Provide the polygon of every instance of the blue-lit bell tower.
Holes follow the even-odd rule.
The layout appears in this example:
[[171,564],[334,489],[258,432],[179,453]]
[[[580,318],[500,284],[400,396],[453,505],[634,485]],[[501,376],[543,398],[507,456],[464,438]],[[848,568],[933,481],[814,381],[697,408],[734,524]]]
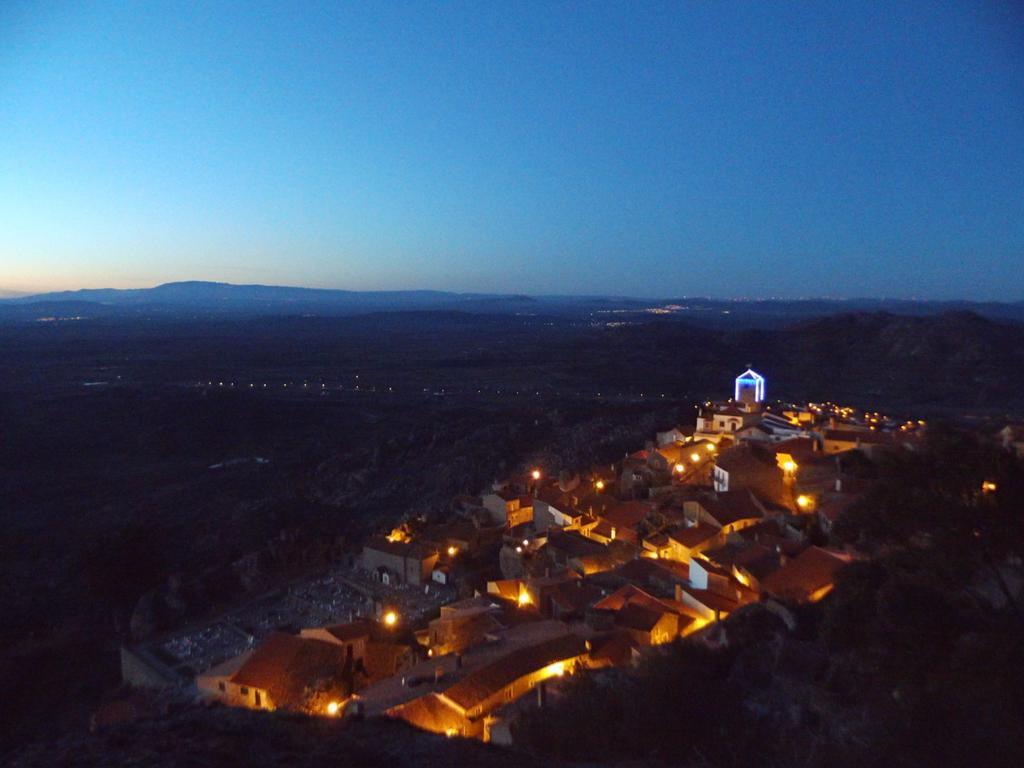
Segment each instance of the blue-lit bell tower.
[[735,387],[734,398],[736,402],[751,405],[762,403],[765,399],[765,378],[749,368],[735,379]]

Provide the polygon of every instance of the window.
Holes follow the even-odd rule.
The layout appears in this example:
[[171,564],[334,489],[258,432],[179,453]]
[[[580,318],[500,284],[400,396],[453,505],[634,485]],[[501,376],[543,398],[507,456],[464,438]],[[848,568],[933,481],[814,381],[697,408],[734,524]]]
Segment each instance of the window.
[[220,681],[218,684],[218,687],[221,692],[226,692],[226,685],[224,681]]
[[240,687],[240,693],[244,696],[248,696],[249,692],[248,688],[244,686]]
[[259,691],[255,691],[254,695],[255,701],[255,706],[260,707],[262,703],[261,700],[261,695]]

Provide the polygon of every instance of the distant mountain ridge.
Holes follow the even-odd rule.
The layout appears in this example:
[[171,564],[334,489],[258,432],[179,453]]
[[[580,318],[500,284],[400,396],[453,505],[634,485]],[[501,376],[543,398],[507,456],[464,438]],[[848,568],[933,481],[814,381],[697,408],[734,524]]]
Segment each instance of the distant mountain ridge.
[[[431,290],[385,291],[361,291],[253,284],[237,284],[203,281],[181,281],[161,284],[151,288],[127,289],[83,289],[18,296],[14,300],[21,302],[76,300],[103,303],[135,304],[152,302],[181,303],[187,304],[224,301],[239,302],[312,302],[355,301],[372,302],[386,300],[419,303],[481,298],[498,298],[489,294],[468,294]],[[500,298],[528,298],[504,296]]]
[[93,305],[92,314],[101,315],[151,311],[157,313],[199,312],[267,315],[272,314],[352,314],[383,311],[430,310],[453,310],[510,312],[530,305],[534,300],[527,296],[460,293],[428,290],[390,291],[358,291],[250,284],[246,285],[200,281],[184,281],[161,284],[152,288],[126,289],[85,289],[37,294],[0,300],[0,315],[14,313],[21,316],[31,313],[30,307],[44,305],[51,310],[66,302],[81,308],[85,303]]
[[782,327],[801,320],[852,312],[888,312],[904,315],[931,315],[947,311],[971,311],[990,319],[1024,321],[1024,302],[918,301],[894,299],[716,299],[696,297],[646,299],[617,296],[591,296],[467,293],[433,290],[364,291],[199,281],[182,281],[135,289],[82,289],[0,298],[0,319],[15,320],[40,319],[45,314],[66,315],[71,311],[83,316],[94,317],[127,314],[178,314],[185,313],[270,315],[347,315],[394,311],[460,311],[475,314],[538,314],[590,316],[593,322],[632,321],[649,318],[652,312],[711,326]]

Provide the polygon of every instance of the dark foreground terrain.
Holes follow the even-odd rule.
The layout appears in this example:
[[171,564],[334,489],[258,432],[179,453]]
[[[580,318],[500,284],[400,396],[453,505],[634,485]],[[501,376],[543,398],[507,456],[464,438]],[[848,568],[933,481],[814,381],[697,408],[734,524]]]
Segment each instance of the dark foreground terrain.
[[[938,427],[917,453],[880,462],[876,488],[840,521],[836,541],[853,543],[869,558],[846,567],[829,597],[817,604],[756,603],[744,607],[713,628],[703,642],[681,641],[649,650],[636,667],[581,672],[542,708],[531,708],[516,728],[516,751],[422,733],[396,721],[352,721],[181,704],[152,706],[149,715],[129,724],[101,727],[94,733],[59,736],[17,749],[8,756],[11,766],[214,766],[248,764],[302,766],[484,766],[635,765],[737,768],[748,766],[1019,766],[1024,753],[1024,619],[1021,612],[1024,578],[1019,562],[1024,550],[1024,468],[1019,460],[966,432]],[[978,491],[982,477],[997,485],[994,494]]]
[[324,766],[347,766],[364,768],[442,768],[460,765],[487,768],[539,768],[560,763],[493,748],[476,741],[445,738],[417,730],[401,722],[386,719],[346,723],[335,720],[217,708],[187,708],[167,715],[115,728],[97,735],[75,735],[23,749],[11,757],[10,768],[101,768],[107,766],[166,766],[170,768],[219,768],[223,766],[266,765],[317,768]]
[[[3,606],[0,717],[0,749],[83,730],[95,708],[118,682],[117,647],[128,637],[184,621],[245,597],[228,566],[274,541],[271,579],[280,581],[316,570],[364,534],[412,511],[441,512],[458,493],[477,493],[487,482],[528,460],[556,470],[620,457],[661,427],[692,422],[696,401],[726,395],[733,376],[750,362],[769,377],[769,398],[834,400],[893,412],[896,416],[966,418],[973,424],[997,423],[1020,407],[1018,383],[1024,375],[1024,327],[961,312],[925,317],[872,314],[841,315],[770,329],[697,327],[670,319],[619,325],[587,315],[492,315],[442,311],[373,314],[355,317],[187,317],[180,314],[0,323],[0,601]],[[140,597],[173,583],[184,586],[175,614],[140,610]]]

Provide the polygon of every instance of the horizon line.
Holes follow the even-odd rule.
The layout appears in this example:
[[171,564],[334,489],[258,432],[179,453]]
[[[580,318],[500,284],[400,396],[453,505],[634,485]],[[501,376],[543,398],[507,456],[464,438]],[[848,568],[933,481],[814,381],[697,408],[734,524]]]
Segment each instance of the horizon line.
[[67,288],[43,290],[28,290],[0,287],[0,301],[29,299],[55,294],[71,294],[96,291],[139,292],[153,290],[168,286],[193,284],[242,288],[259,288],[297,290],[316,292],[364,294],[373,293],[393,294],[410,293],[433,293],[467,297],[523,297],[540,300],[573,299],[668,302],[698,300],[741,303],[754,302],[808,302],[812,301],[845,302],[870,301],[920,303],[1020,304],[1024,299],[925,298],[917,296],[852,296],[816,295],[794,296],[752,296],[674,295],[648,296],[607,293],[545,293],[531,294],[514,291],[467,291],[433,288],[363,288],[359,289],[263,283],[235,283],[218,280],[189,279],[169,281],[140,287],[115,288],[111,286]]

